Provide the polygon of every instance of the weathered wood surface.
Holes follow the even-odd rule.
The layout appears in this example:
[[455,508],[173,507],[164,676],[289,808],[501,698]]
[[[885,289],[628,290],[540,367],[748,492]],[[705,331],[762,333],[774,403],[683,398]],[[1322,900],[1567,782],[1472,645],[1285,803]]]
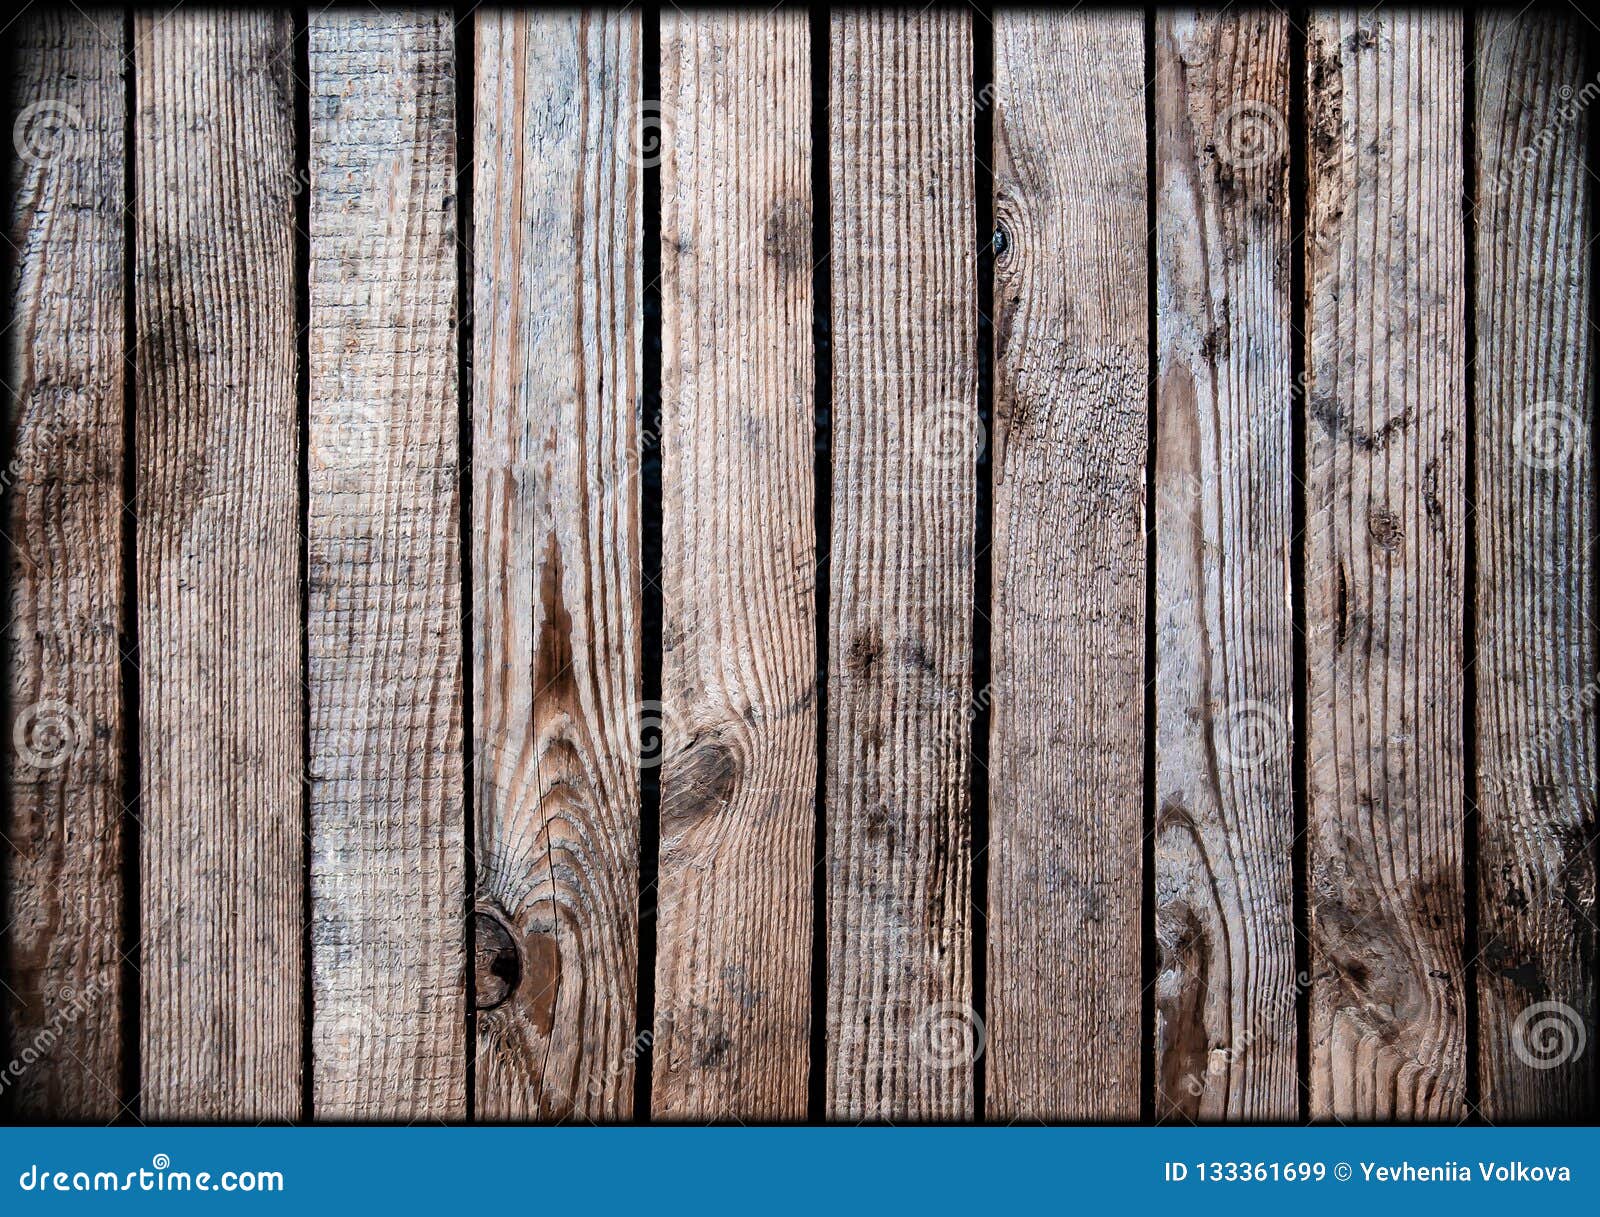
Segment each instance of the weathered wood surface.
[[1592,351],[1589,325],[1591,206],[1585,156],[1594,86],[1584,53],[1588,25],[1571,15],[1494,10],[1477,16],[1476,182],[1477,734],[1480,1085],[1482,1111],[1489,1120],[1578,1119],[1593,1115],[1595,1031],[1595,651],[1592,576]]
[[1465,529],[1463,498],[1467,435],[1462,140],[1463,20],[1456,11],[1315,12],[1308,28],[1306,593],[1311,964],[1311,1113],[1341,1119],[1458,1119],[1466,1113],[1462,708]]
[[833,332],[833,485],[826,761],[827,1054],[826,1109],[830,1118],[961,1119],[974,1115],[973,1065],[983,1032],[971,1002],[969,724],[977,413],[971,21],[966,10],[835,12],[831,36],[830,165]]
[[1155,991],[1156,1115],[1206,1120],[1292,1120],[1297,1114],[1292,772],[1294,683],[1290,575],[1292,516],[1289,22],[1285,12],[1232,7],[1224,12],[1160,10],[1155,21],[1155,123],[1158,386],[1155,449],[1156,740],[1155,913],[1160,962]]
[[803,1119],[807,1107],[816,747],[813,497],[812,253],[810,40],[805,13],[730,11],[662,16],[662,388],[664,636],[662,793],[652,1114],[657,1118]]
[[137,13],[134,28],[137,77],[136,306],[137,615],[140,647],[141,817],[141,1115],[160,1119],[285,1119],[301,1113],[303,827],[300,557],[296,367],[292,26],[286,12],[187,10]]
[[1004,10],[995,27],[994,217],[996,230],[991,773],[988,931],[989,1117],[1136,1119],[1140,1105],[1141,884],[1145,539],[1143,521],[1148,383],[1144,28],[1140,14]]
[[632,1113],[638,892],[640,704],[638,418],[640,383],[640,165],[650,151],[640,141],[641,34],[637,12],[481,10],[477,14],[474,148],[475,316],[473,471],[475,671],[477,1110],[480,1117],[622,1119]]
[[9,308],[4,360],[12,445],[3,477],[10,586],[6,633],[9,714],[3,726],[11,810],[3,833],[7,973],[3,986],[8,1040],[0,1056],[27,1066],[0,1082],[0,1109],[24,1117],[108,1119],[121,1110],[121,1029],[123,712],[119,670],[122,610],[123,376],[124,24],[118,13],[35,11],[12,28],[16,69],[9,86],[13,118],[9,242]]
[[454,68],[453,16],[448,10],[332,10],[312,15],[308,28],[310,79],[308,570],[314,1115],[333,1118],[426,1119],[465,1116],[466,1011],[458,466]]

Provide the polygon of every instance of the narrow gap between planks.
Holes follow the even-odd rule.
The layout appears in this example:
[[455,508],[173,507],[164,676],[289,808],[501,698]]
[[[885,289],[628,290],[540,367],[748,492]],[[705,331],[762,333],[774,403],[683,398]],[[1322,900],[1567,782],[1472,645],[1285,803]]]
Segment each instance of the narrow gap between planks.
[[812,104],[812,148],[811,171],[812,205],[814,408],[814,513],[815,596],[816,784],[814,797],[812,950],[810,984],[809,1066],[807,1105],[809,1121],[820,1124],[826,1113],[827,876],[826,811],[828,625],[830,604],[831,479],[831,219],[829,124],[830,78],[829,7],[825,4],[812,4],[809,16]]
[[1293,484],[1291,491],[1290,593],[1293,674],[1291,790],[1293,837],[1291,865],[1294,941],[1297,1106],[1298,1118],[1304,1123],[1310,1111],[1310,942],[1308,865],[1309,798],[1307,783],[1309,740],[1307,716],[1306,557],[1305,531],[1307,526],[1305,404],[1308,377],[1306,323],[1307,128],[1306,10],[1294,9],[1289,18],[1289,78],[1291,118],[1296,135],[1290,142],[1290,326],[1291,396],[1289,405],[1290,456]]
[[[641,414],[638,433],[641,587],[641,730],[665,732],[665,715],[656,715],[654,725],[644,726],[650,708],[661,706],[662,691],[664,607],[662,556],[663,500],[661,477],[662,338],[661,176],[659,155],[646,158],[641,172],[643,296]],[[665,735],[653,742],[641,736],[637,750],[639,799],[638,932],[633,1117],[635,1123],[649,1122],[652,1102],[660,823],[660,766],[644,759],[664,755]],[[661,45],[659,4],[649,4],[643,10],[641,26],[642,94],[635,116],[634,147],[646,148],[653,137],[661,140],[660,155],[666,155],[666,133],[647,129],[661,120]]]

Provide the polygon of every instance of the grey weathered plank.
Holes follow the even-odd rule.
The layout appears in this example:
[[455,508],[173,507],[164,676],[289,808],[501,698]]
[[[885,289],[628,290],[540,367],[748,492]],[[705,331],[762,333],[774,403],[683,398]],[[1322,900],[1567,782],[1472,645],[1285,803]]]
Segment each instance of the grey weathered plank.
[[662,111],[666,121],[662,184],[664,738],[652,1115],[661,1118],[804,1118],[807,1102],[816,726],[814,618],[812,293],[810,153],[810,38],[803,12],[662,14]]
[[10,304],[3,375],[13,431],[13,450],[0,484],[10,499],[4,528],[11,584],[6,631],[9,716],[3,727],[11,813],[4,830],[5,1015],[9,1033],[3,1059],[26,1062],[20,1075],[0,1074],[0,1107],[27,1117],[105,1119],[117,1114],[121,1104],[122,732],[119,637],[122,597],[124,68],[124,24],[120,13],[32,11],[11,30],[16,70],[8,87],[15,117],[9,206]]
[[333,8],[309,21],[310,148],[308,619],[312,857],[313,1105],[319,1118],[428,1119],[465,1116],[465,953],[457,390],[454,46],[453,15],[444,9],[364,10]]
[[1483,1112],[1488,1119],[1578,1119],[1593,1114],[1595,1019],[1595,656],[1590,554],[1592,539],[1592,344],[1586,318],[1590,289],[1590,181],[1585,165],[1591,70],[1584,65],[1587,24],[1560,14],[1493,10],[1478,16],[1476,47],[1477,586],[1477,776],[1479,807],[1479,1072]]
[[973,1113],[972,1061],[982,1042],[971,1003],[969,727],[977,404],[970,13],[931,9],[838,12],[832,22],[830,128],[833,312],[833,491],[827,757],[827,1111],[832,1118],[970,1118]]
[[1221,11],[1161,10],[1156,17],[1155,136],[1157,234],[1158,390],[1154,519],[1156,532],[1156,935],[1161,954],[1155,992],[1156,1115],[1197,1119],[1286,1120],[1297,1114],[1292,765],[1293,663],[1289,579],[1292,518],[1289,18],[1281,11],[1232,8]]
[[1306,620],[1307,624],[1311,955],[1311,1103],[1314,1116],[1371,1119],[1456,1119],[1464,1113],[1465,1049],[1462,720],[1463,482],[1466,443],[1462,130],[1462,19],[1459,11],[1315,12],[1308,28],[1308,319]]
[[139,11],[135,20],[137,85],[136,308],[137,609],[141,652],[142,1114],[160,1119],[291,1118],[301,1111],[303,826],[295,293],[292,26],[287,12]]
[[636,12],[483,10],[477,14],[475,143],[474,612],[478,1023],[476,1103],[480,1116],[618,1119],[632,1112],[637,941],[640,590],[637,469],[640,314],[640,25]]
[[1144,613],[1143,487],[1147,413],[1147,223],[1143,25],[1138,13],[1065,13],[1003,9],[995,30],[995,433],[993,439],[993,693],[988,930],[989,1059],[988,1114],[993,1118],[1134,1118],[1139,1112]]

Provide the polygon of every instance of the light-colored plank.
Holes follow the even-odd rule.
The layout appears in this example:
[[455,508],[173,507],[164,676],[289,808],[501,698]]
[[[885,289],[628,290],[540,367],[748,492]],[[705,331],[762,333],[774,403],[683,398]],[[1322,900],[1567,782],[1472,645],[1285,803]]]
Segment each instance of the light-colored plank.
[[988,1115],[992,1118],[1135,1118],[1139,1110],[1145,546],[1143,524],[1147,413],[1147,185],[1142,16],[1131,12],[1060,13],[1007,9],[998,14],[995,32],[995,389],[991,755],[988,941],[989,1052]]
[[141,651],[142,941],[142,1115],[160,1119],[288,1119],[301,1113],[303,855],[300,556],[297,447],[292,30],[287,12],[140,11],[134,20],[137,79],[136,304],[137,609]]
[[14,446],[0,486],[10,496],[5,531],[11,573],[7,629],[9,718],[3,726],[11,814],[4,828],[5,958],[6,1061],[26,1061],[21,1074],[0,1073],[0,1108],[24,1117],[106,1119],[121,1110],[122,738],[119,637],[122,609],[124,54],[124,20],[119,12],[35,10],[12,27],[16,69],[9,86],[14,114],[9,237],[11,263],[4,375]]
[[421,1120],[465,1116],[465,950],[457,394],[454,34],[449,10],[329,9],[310,18],[309,502],[308,511],[313,1044],[313,1104],[317,1117]]
[[1593,1115],[1595,1039],[1595,721],[1595,654],[1590,555],[1592,496],[1592,357],[1589,325],[1591,183],[1584,163],[1589,124],[1584,20],[1537,10],[1486,10],[1477,17],[1476,191],[1477,395],[1477,777],[1479,808],[1479,1017],[1481,1106],[1488,1120],[1581,1119]]
[[833,335],[833,489],[827,757],[827,1112],[831,1118],[960,1119],[973,1116],[973,1064],[982,1036],[971,1002],[969,726],[975,474],[978,441],[970,12],[910,9],[837,12],[832,21],[830,127]]
[[728,11],[662,15],[662,112],[668,116],[662,178],[664,725],[652,1115],[658,1118],[804,1119],[807,1104],[816,732],[814,609],[810,38],[805,14]]
[[1292,525],[1289,19],[1285,12],[1234,7],[1218,11],[1161,10],[1155,32],[1158,377],[1156,460],[1156,934],[1160,956],[1155,995],[1156,1116],[1209,1120],[1292,1120],[1297,1114],[1292,768],[1294,683],[1289,563]]
[[1311,959],[1311,1107],[1313,1116],[1346,1119],[1457,1119],[1465,1113],[1465,1049],[1462,713],[1466,347],[1462,185],[1462,19],[1459,11],[1382,10],[1370,13],[1318,11],[1308,29],[1308,318],[1306,619],[1307,623]]
[[637,939],[640,696],[637,444],[640,373],[640,129],[640,27],[637,12],[482,10],[477,14],[475,156],[474,560],[478,1022],[476,1104],[481,1117],[623,1119],[632,1112]]

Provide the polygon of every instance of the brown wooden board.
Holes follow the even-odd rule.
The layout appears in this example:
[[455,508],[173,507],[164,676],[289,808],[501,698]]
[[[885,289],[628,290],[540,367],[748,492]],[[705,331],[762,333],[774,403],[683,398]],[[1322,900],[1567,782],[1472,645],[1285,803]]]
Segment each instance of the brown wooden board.
[[623,1119],[632,1115],[635,1041],[641,707],[638,440],[640,376],[640,171],[645,157],[639,16],[596,9],[561,11],[483,8],[476,15],[473,507],[475,717],[477,1112],[481,1117]]
[[1479,1073],[1483,1114],[1490,1120],[1578,1119],[1593,1115],[1595,999],[1595,630],[1591,562],[1593,497],[1591,329],[1586,320],[1591,289],[1591,180],[1584,160],[1595,85],[1584,55],[1589,24],[1576,16],[1537,10],[1485,10],[1476,17],[1476,200],[1477,702]]
[[995,390],[992,447],[993,513],[992,695],[988,931],[988,1117],[1132,1119],[1139,1115],[1145,564],[1144,472],[1148,407],[1147,216],[1144,25],[1139,12],[1006,10],[997,15],[994,45]]
[[136,13],[136,312],[137,610],[140,649],[142,1117],[170,1120],[291,1118],[300,1115],[302,1058],[303,745],[298,464],[292,24],[285,11],[184,9]]
[[1311,1112],[1315,1118],[1453,1120],[1466,1114],[1464,946],[1463,617],[1466,540],[1463,499],[1467,434],[1462,136],[1463,20],[1457,11],[1314,12],[1307,35],[1308,127],[1306,518],[1307,707],[1311,956]]
[[662,15],[662,391],[664,635],[662,791],[652,1116],[659,1118],[801,1119],[807,1112],[816,736],[813,495],[812,253],[810,39],[804,12],[729,11]]
[[124,158],[124,19],[119,11],[51,11],[32,9],[10,29],[16,71],[8,85],[13,113],[9,243],[9,317],[4,354],[11,448],[0,486],[5,495],[10,597],[5,635],[9,713],[3,729],[10,816],[1,828],[4,884],[6,1061],[23,1067],[0,1073],[0,1110],[22,1117],[110,1119],[122,1105],[123,715],[119,652],[123,608]]
[[312,1068],[314,1114],[321,1117],[377,1119],[460,1118],[466,1114],[465,944],[457,397],[454,17],[448,10],[327,9],[309,21],[310,102],[308,636],[310,685]]
[[970,12],[932,8],[837,11],[832,19],[829,127],[831,204],[833,479],[826,767],[827,1050],[826,1112],[833,1119],[961,1119],[973,1116],[973,1063],[983,1044],[980,1016],[971,1008],[970,811],[973,536],[978,441]]
[[1223,11],[1160,10],[1155,29],[1156,270],[1158,365],[1155,501],[1156,558],[1155,927],[1160,959],[1154,994],[1156,1115],[1206,1120],[1288,1120],[1297,1116],[1296,1027],[1300,990],[1295,977],[1292,772],[1294,679],[1290,576],[1293,476],[1292,440],[1289,22],[1284,12],[1233,7]]

